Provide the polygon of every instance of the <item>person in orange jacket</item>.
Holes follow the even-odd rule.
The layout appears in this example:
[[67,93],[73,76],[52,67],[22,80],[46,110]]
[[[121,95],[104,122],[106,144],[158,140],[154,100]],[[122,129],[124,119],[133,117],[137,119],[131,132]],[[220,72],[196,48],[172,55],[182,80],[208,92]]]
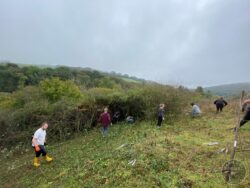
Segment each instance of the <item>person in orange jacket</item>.
[[47,122],[43,122],[41,126],[34,134],[32,141],[32,147],[34,148],[35,152],[34,165],[35,167],[39,167],[40,165],[40,161],[39,159],[41,154],[46,158],[44,159],[48,162],[51,162],[53,159],[47,155],[47,153],[45,149],[44,145],[46,142],[46,131],[48,128],[48,124]]

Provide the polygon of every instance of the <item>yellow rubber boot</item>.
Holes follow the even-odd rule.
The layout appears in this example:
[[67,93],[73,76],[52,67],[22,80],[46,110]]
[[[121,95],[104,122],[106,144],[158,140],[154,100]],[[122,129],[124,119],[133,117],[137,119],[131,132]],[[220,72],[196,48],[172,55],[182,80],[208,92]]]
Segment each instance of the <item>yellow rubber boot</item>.
[[47,155],[46,154],[45,158],[47,162],[51,162],[53,159]]
[[40,165],[39,157],[35,157],[34,160],[34,165],[35,167],[39,167]]

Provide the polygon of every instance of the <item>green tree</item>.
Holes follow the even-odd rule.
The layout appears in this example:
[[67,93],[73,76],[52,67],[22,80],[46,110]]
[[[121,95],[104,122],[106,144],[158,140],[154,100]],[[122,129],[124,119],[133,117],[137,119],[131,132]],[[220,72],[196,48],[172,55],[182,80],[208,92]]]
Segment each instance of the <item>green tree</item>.
[[195,91],[202,94],[204,93],[204,89],[200,86],[198,86]]
[[106,88],[113,89],[114,88],[116,84],[115,81],[108,77],[105,77],[98,80],[98,87]]
[[10,63],[9,63],[5,65],[0,65],[0,92],[12,92],[18,89],[18,88],[20,84],[20,80],[23,76],[23,74],[18,66],[14,64]]
[[58,78],[53,78],[51,79],[46,79],[40,82],[40,87],[45,94],[50,100],[55,101],[59,100],[63,97],[68,97],[74,99],[78,99],[81,97],[81,93],[79,88],[75,85],[73,81],[69,80],[65,81],[61,80]]

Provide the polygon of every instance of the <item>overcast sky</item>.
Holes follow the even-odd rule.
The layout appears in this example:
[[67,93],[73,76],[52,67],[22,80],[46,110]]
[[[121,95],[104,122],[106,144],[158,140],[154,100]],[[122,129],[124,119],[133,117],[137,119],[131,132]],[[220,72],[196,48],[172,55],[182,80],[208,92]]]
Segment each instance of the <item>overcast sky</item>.
[[89,67],[104,71],[114,71],[164,83],[179,84],[194,87],[200,85],[204,86],[240,82],[250,82],[250,0],[0,0],[0,61],[7,60],[17,63],[76,66]]

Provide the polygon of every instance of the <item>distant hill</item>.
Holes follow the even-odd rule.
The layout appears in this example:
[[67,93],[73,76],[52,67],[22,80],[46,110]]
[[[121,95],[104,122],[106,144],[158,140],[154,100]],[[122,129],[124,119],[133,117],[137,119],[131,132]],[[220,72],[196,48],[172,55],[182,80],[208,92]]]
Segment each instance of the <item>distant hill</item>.
[[237,83],[235,84],[231,84],[221,85],[209,87],[204,88],[204,90],[208,92],[209,91],[214,94],[222,96],[232,96],[239,95],[243,89],[244,90],[247,92],[250,92],[250,83]]

